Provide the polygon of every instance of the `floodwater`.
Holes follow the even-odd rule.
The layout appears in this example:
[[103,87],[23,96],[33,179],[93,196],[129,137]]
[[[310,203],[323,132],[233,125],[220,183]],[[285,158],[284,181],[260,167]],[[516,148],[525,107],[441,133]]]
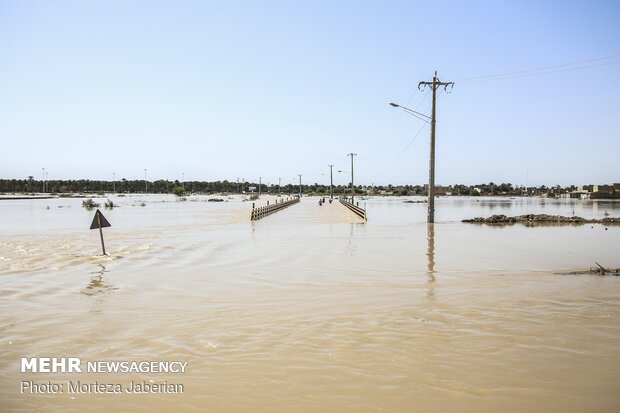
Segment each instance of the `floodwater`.
[[[547,213],[602,218],[605,212],[620,217],[620,203],[522,198],[439,198],[436,203],[436,225],[426,225],[426,204],[404,204],[402,198],[374,198],[359,201],[368,211],[366,224],[337,202],[318,206],[318,198],[304,198],[302,202],[252,224],[249,219],[251,203],[234,196],[219,203],[205,201],[210,197],[190,197],[183,203],[171,196],[137,195],[110,198],[121,207],[101,210],[113,226],[103,230],[109,258],[101,256],[99,233],[88,229],[95,213],[81,208],[81,199],[0,200],[0,412],[108,412],[112,411],[283,412],[620,412],[620,277],[565,274],[593,266],[620,267],[620,228],[597,225],[571,226],[489,226],[461,223],[460,219],[497,214]],[[79,357],[84,361],[188,361],[186,373],[20,373],[20,357]],[[20,394],[21,381],[58,382],[73,381],[127,384],[133,381],[183,383],[183,394]]]

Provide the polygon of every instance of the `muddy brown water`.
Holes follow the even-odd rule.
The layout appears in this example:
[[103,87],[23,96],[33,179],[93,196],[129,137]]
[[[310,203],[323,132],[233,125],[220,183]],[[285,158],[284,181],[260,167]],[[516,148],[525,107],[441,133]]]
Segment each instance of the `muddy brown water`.
[[[171,196],[134,195],[111,198],[121,207],[102,211],[113,226],[103,230],[110,257],[101,257],[98,231],[88,231],[94,212],[83,210],[80,199],[0,200],[0,412],[208,411],[213,412],[550,412],[620,412],[620,277],[556,274],[591,267],[595,261],[609,267],[620,267],[620,228],[597,225],[546,227],[463,225],[461,219],[494,214],[547,213],[602,218],[605,212],[620,217],[619,203],[523,198],[439,198],[434,226],[425,224],[426,204],[406,204],[397,198],[374,198],[358,201],[369,211],[366,224],[337,202],[318,206],[318,198],[304,198],[302,202],[252,224],[249,219],[251,203],[234,196],[221,203],[205,202],[210,197],[191,197],[180,203]],[[87,360],[187,360],[187,372],[178,374],[20,373],[19,359],[23,357],[72,356]],[[64,383],[72,381],[127,384],[131,381],[183,383],[183,394],[20,394],[20,383],[25,380]]]

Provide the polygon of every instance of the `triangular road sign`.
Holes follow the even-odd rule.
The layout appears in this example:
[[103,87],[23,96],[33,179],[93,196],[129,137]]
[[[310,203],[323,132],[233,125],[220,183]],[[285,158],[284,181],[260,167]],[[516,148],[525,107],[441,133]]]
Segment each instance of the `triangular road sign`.
[[90,227],[91,230],[105,227],[111,227],[111,225],[103,215],[98,208],[97,210],[94,217]]

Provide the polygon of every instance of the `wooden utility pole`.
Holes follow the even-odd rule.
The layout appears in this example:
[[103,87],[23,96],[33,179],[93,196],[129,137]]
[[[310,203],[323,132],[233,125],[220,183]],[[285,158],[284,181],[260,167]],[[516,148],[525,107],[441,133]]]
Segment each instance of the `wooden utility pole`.
[[259,177],[259,192],[258,194],[259,198],[260,198],[262,191],[261,192],[262,183],[261,181],[262,177]]
[[353,205],[354,201],[354,174],[353,157],[358,155],[354,153],[351,153],[347,155],[350,156],[351,156],[351,202]]
[[301,180],[302,174],[297,175],[299,176],[299,198],[301,201],[302,191],[302,182]]
[[448,86],[453,86],[455,82],[441,82],[437,77],[437,72],[435,72],[432,82],[423,81],[419,82],[418,89],[423,89],[423,87],[430,86],[432,89],[432,107],[431,120],[430,143],[429,177],[428,194],[428,208],[427,223],[434,223],[434,207],[435,185],[435,135],[436,113],[436,91],[438,87],[443,86],[446,91]]
[[327,166],[331,167],[330,168],[330,199],[333,199],[333,166],[335,166],[331,164]]

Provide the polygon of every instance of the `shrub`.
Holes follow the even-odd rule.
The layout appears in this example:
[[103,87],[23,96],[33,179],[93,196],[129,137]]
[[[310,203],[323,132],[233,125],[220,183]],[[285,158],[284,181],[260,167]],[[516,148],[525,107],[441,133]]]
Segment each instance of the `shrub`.
[[82,202],[82,206],[88,210],[93,209],[91,208],[96,208],[100,207],[100,204],[95,202],[94,202],[92,198],[88,198],[90,199],[87,199]]

